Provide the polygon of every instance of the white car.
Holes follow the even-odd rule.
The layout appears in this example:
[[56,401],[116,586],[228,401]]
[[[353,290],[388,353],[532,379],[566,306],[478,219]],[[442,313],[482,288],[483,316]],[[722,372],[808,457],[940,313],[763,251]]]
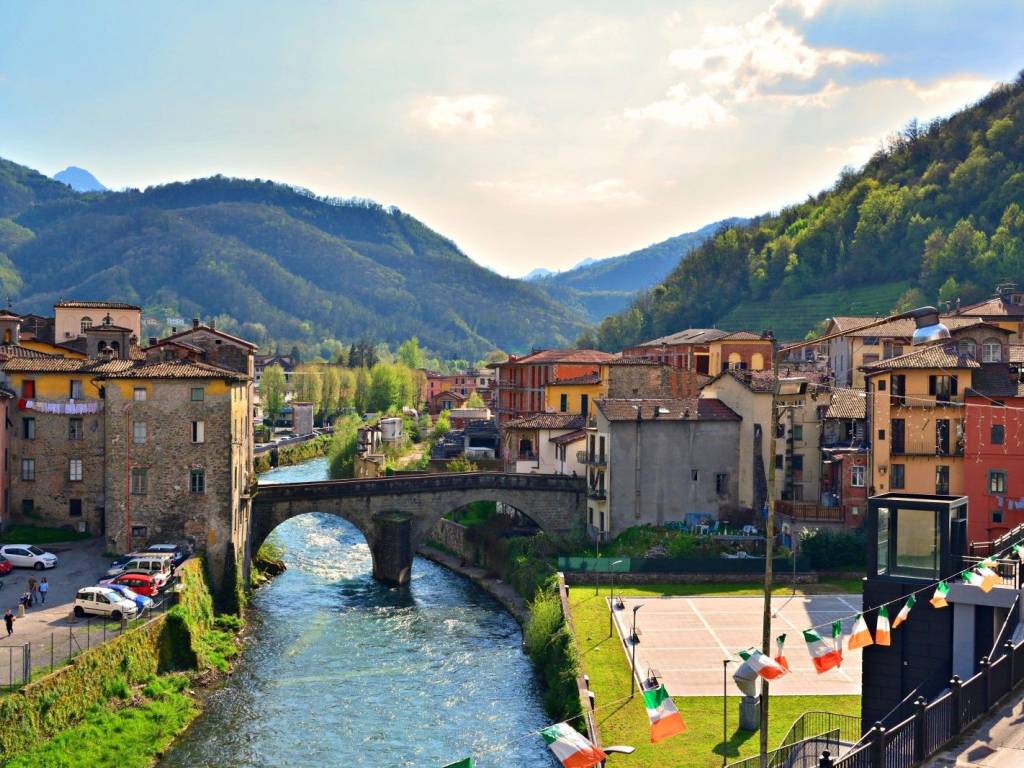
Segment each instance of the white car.
[[79,617],[83,617],[88,614],[106,616],[116,621],[126,617],[131,618],[136,615],[138,608],[134,600],[128,599],[114,590],[103,586],[85,587],[78,591],[74,604],[74,614]]
[[45,551],[34,545],[5,545],[0,547],[0,555],[8,559],[14,567],[27,567],[39,570],[52,568],[57,565],[58,559],[56,555]]

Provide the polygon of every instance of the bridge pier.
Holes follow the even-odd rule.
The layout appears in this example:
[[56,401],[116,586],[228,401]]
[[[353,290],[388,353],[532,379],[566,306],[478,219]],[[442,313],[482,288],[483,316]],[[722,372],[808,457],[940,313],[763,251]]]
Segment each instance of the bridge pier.
[[373,560],[373,577],[380,581],[398,586],[405,586],[410,580],[413,560],[412,531],[412,515],[400,512],[386,512],[374,515],[374,533],[369,542]]

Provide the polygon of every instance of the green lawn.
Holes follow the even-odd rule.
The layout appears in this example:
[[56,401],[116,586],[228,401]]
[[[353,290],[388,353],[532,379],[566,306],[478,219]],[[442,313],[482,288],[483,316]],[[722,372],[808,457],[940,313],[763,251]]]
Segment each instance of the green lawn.
[[3,542],[22,544],[45,544],[86,540],[92,538],[92,534],[79,532],[68,528],[55,528],[21,524],[17,524],[7,529],[2,535]]
[[[601,596],[595,596],[593,588],[580,585],[570,589],[570,599],[583,668],[596,695],[596,716],[603,744],[632,744],[637,750],[631,757],[614,758],[624,766],[670,766],[674,768],[718,768],[722,762],[722,697],[673,697],[688,727],[687,733],[652,746],[649,739],[649,722],[640,697],[602,709],[602,703],[609,704],[629,695],[630,671],[617,636],[608,638],[607,589],[602,587]],[[798,717],[806,711],[819,710],[856,715],[860,713],[860,696],[780,696],[770,699],[769,747],[775,748]],[[762,593],[756,584],[715,585],[667,584],[626,587],[620,591],[626,596],[717,595],[754,596]],[[727,704],[730,723],[726,754],[730,761],[758,753],[759,734],[740,731],[736,728],[739,696],[730,696]],[[797,591],[805,595],[860,590],[860,582],[839,580],[817,585],[806,585]],[[790,594],[792,588],[779,586],[774,592],[781,595]]]

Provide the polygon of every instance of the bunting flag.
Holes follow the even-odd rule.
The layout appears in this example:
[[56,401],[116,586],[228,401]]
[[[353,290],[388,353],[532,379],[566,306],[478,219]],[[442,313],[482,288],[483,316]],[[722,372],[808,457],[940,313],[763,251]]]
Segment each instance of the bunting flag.
[[566,723],[560,723],[541,730],[541,734],[549,749],[561,763],[564,768],[591,768],[606,759],[607,755],[600,749]]
[[681,716],[662,683],[657,689],[644,691],[644,702],[650,722],[650,737],[653,744],[675,735],[686,732],[686,726]]
[[938,583],[930,603],[937,609],[946,607],[948,605],[947,596],[950,589],[948,584],[944,581]]
[[842,619],[832,621],[832,635],[834,648],[839,654],[841,661],[842,655],[842,637],[843,633],[842,628]]
[[857,613],[848,644],[848,650],[855,650],[873,644],[873,640],[870,631],[862,614]]
[[842,653],[833,646],[829,645],[814,629],[804,631],[803,635],[817,673],[821,674],[833,668],[840,666],[842,662]]
[[[987,593],[992,589],[997,578],[991,579],[979,572],[980,569],[963,572],[962,576],[963,582],[969,585],[979,587],[982,591]],[[994,573],[990,572],[994,578]]]
[[[997,567],[995,561],[986,560],[981,563],[976,570],[982,576],[983,580],[982,587],[983,591],[988,592],[999,583],[1000,579],[999,575],[993,568]],[[987,565],[990,561],[992,565]]]
[[[891,634],[889,616],[887,608],[884,605],[879,608],[876,623],[874,643],[880,646],[891,646]],[[899,616],[903,616],[903,611],[901,611]],[[900,621],[898,616],[897,621]]]
[[768,680],[774,680],[785,674],[788,670],[784,667],[776,660],[769,657],[753,647],[741,651],[737,654],[761,677]]
[[784,653],[784,644],[787,636],[783,634],[776,638],[776,643],[777,653],[774,659],[775,662],[787,672],[791,671]]
[[466,758],[466,759],[444,766],[444,768],[474,768],[473,758]]
[[1017,556],[1019,560],[1024,561],[1024,545],[1018,544],[1013,546],[1013,551]]
[[892,625],[893,630],[901,624],[907,620],[910,612],[916,603],[916,598],[912,594],[907,600],[904,606],[899,612]]

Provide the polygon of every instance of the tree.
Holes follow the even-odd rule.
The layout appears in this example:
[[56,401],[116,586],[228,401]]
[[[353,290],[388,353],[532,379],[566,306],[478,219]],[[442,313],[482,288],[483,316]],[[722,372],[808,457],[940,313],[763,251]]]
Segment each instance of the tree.
[[474,472],[479,471],[479,467],[464,456],[457,456],[448,461],[445,466],[446,471],[451,472]]
[[435,420],[432,431],[432,436],[435,441],[449,433],[451,429],[450,416],[450,411],[444,410],[439,414]]
[[477,391],[473,390],[465,402],[463,407],[472,408],[482,408],[486,405],[483,399]]
[[320,413],[323,405],[323,386],[322,379],[323,371],[320,366],[306,364],[297,367],[292,373],[293,389],[294,398],[298,401],[312,403],[314,413]]
[[322,414],[325,419],[338,413],[341,409],[341,374],[338,367],[333,365],[322,366],[323,373],[322,382],[322,404],[321,408]]
[[271,365],[264,369],[260,380],[259,389],[260,398],[263,409],[270,419],[272,425],[276,423],[277,418],[283,410],[285,402],[285,395],[286,385],[284,371],[279,365]]
[[508,359],[508,355],[500,349],[496,349],[487,353],[484,359],[485,365],[490,366],[504,362]]
[[402,343],[398,350],[397,357],[397,361],[402,364],[411,369],[421,369],[425,367],[425,355],[419,345],[419,341],[417,337],[413,337]]

